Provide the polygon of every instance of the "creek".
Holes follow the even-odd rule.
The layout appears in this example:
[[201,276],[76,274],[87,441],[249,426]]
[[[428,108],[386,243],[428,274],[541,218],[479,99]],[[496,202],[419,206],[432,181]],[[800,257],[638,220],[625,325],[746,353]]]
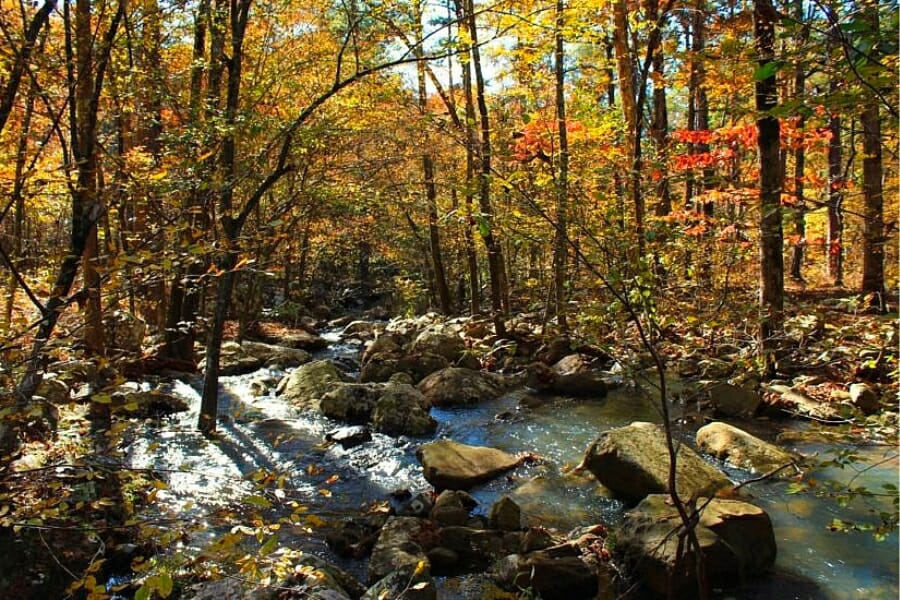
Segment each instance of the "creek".
[[[265,369],[246,375],[221,378],[219,438],[210,442],[196,432],[200,379],[166,381],[160,388],[189,400],[190,411],[140,425],[126,451],[130,466],[163,471],[169,489],[160,490],[150,511],[194,522],[198,530],[183,542],[185,553],[196,552],[226,530],[210,516],[248,497],[257,498],[264,493],[254,488],[253,474],[287,474],[282,490],[264,494],[282,516],[291,515],[293,501],[318,518],[309,530],[282,528],[279,541],[319,555],[363,578],[365,564],[332,556],[323,540],[328,527],[403,488],[414,492],[430,488],[415,457],[416,447],[426,439],[393,438],[373,432],[373,441],[348,449],[323,443],[326,432],[340,425],[318,414],[301,413],[274,395],[274,385],[284,373]],[[565,475],[601,431],[637,420],[661,422],[656,400],[642,388],[624,387],[612,391],[602,402],[553,398],[536,408],[517,408],[526,391],[521,389],[472,407],[431,410],[440,425],[434,438],[450,438],[466,444],[492,446],[512,453],[534,452],[545,460],[527,465],[472,491],[483,513],[503,494],[510,494],[521,505],[529,524],[566,529],[599,522],[615,525],[626,508],[620,501],[600,495],[594,481]],[[834,518],[863,521],[875,511],[889,509],[889,501],[856,501],[849,507],[839,507],[833,500],[808,493],[790,494],[786,481],[771,480],[751,484],[742,491],[772,517],[778,546],[777,563],[769,577],[717,595],[734,598],[898,598],[898,535],[895,530],[879,543],[870,532],[832,532],[828,526]],[[898,463],[896,447],[858,449],[863,460],[855,469],[877,464],[858,476],[855,470],[828,468],[815,475],[822,481],[839,481],[876,490],[883,484],[897,484]],[[322,355],[338,359],[358,354],[359,346],[334,343]],[[825,445],[807,442],[790,448],[806,455],[825,452]],[[752,474],[720,463],[734,482],[746,481]],[[442,598],[462,598],[453,582],[443,581]],[[791,422],[777,427],[804,428],[803,423]],[[683,439],[692,439],[693,431],[686,426]],[[767,437],[774,438],[774,423]],[[754,433],[762,436],[758,422]]]

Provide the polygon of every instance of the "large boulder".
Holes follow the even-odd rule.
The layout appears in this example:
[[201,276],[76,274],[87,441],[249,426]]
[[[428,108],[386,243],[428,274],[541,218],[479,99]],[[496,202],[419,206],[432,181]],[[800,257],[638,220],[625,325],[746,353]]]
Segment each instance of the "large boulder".
[[418,389],[428,398],[432,405],[440,407],[467,405],[475,404],[484,400],[495,398],[502,394],[504,387],[495,376],[470,369],[457,367],[451,367],[436,372],[424,378],[418,385]]
[[[700,498],[697,506],[704,506],[695,530],[709,583],[717,587],[731,586],[763,572],[773,564],[776,556],[776,543],[770,519],[762,509],[743,501],[715,498],[706,503],[706,499]],[[682,526],[676,508],[670,505],[668,495],[649,495],[632,511],[627,513],[617,540],[617,548],[635,571],[635,578],[655,593],[666,595],[668,590],[668,575],[672,574],[676,597],[689,597],[695,592],[696,580],[695,572],[696,554],[688,550],[679,562],[676,558],[681,541]]]
[[[430,567],[425,551],[419,542],[431,535],[435,535],[427,521],[413,517],[391,517],[387,521],[381,531],[373,549],[368,566],[367,577],[370,584],[374,584],[395,571],[423,569],[430,572]],[[424,567],[419,565],[424,562]]]
[[372,425],[376,431],[394,436],[406,435],[413,436],[423,436],[434,432],[437,427],[437,422],[428,412],[429,402],[413,385],[398,383],[389,383],[384,386],[382,394],[376,404],[372,413]]
[[436,488],[440,490],[448,489],[465,490],[491,479],[504,472],[514,468],[521,462],[518,458],[498,449],[465,445],[451,440],[440,440],[421,446],[417,451],[416,455],[423,468],[424,477]]
[[321,398],[339,384],[346,381],[345,375],[336,368],[330,361],[322,360],[304,364],[299,367],[280,382],[276,391],[289,403],[301,409],[308,410],[315,410],[319,409]]
[[697,431],[696,440],[699,450],[728,461],[736,466],[748,469],[760,473],[766,473],[797,461],[797,457],[772,444],[758,438],[738,428],[723,422],[712,422]]
[[[655,424],[644,422],[634,422],[627,426],[606,431],[588,448],[582,463],[601,483],[627,502],[638,502],[648,494],[668,492],[669,453],[663,430]],[[705,495],[714,495],[716,491],[730,485],[729,479],[686,445],[678,444],[676,486],[681,497]]]

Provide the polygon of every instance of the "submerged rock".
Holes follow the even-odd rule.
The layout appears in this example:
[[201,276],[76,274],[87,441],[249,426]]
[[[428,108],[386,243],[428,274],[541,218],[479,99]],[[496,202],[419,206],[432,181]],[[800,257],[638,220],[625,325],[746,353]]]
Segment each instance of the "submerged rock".
[[[742,501],[714,498],[702,511],[695,531],[700,546],[709,583],[717,587],[732,586],[763,572],[773,564],[776,556],[776,543],[770,519],[763,509]],[[617,538],[617,549],[633,567],[636,579],[657,594],[667,595],[668,577],[672,573],[675,596],[690,597],[696,585],[695,555],[691,550],[681,559],[675,572],[676,556],[680,542],[681,520],[675,508],[670,505],[668,495],[649,495],[632,511],[628,513]],[[700,498],[697,505],[702,506],[707,500]]]
[[749,469],[759,473],[766,473],[797,461],[797,457],[732,425],[721,422],[713,422],[701,428],[696,435],[696,442],[701,451],[711,454],[716,457],[730,462],[736,466]]
[[[637,502],[649,494],[667,492],[669,457],[664,431],[655,424],[644,422],[635,422],[625,427],[613,429],[603,433],[588,449],[582,463],[599,481],[616,495],[629,502]],[[676,488],[682,497],[713,495],[717,490],[731,485],[729,479],[686,445],[680,443],[677,454]]]
[[518,458],[495,448],[470,446],[449,440],[440,440],[421,446],[417,451],[416,455],[423,468],[423,473],[426,480],[439,490],[449,489],[464,490],[491,479],[504,472],[514,468],[521,462]]
[[440,407],[477,404],[482,401],[500,396],[503,391],[503,386],[497,378],[488,374],[470,369],[458,367],[451,367],[436,372],[424,378],[418,385],[418,389],[428,398],[432,405]]

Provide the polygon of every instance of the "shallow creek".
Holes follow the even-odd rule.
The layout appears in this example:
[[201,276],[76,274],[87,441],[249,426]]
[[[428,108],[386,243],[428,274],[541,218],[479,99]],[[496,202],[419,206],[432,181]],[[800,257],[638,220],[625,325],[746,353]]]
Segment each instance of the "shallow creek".
[[[155,510],[194,520],[206,530],[185,542],[188,551],[200,548],[223,531],[208,517],[214,511],[261,492],[254,490],[250,475],[260,471],[288,474],[283,491],[266,496],[288,516],[290,500],[308,506],[311,514],[334,524],[374,501],[382,501],[395,489],[423,490],[429,487],[414,456],[417,446],[427,440],[374,436],[373,441],[348,450],[323,444],[325,432],[339,425],[321,416],[298,412],[273,395],[272,389],[283,373],[263,369],[250,375],[221,378],[219,439],[212,443],[196,433],[200,381],[175,381],[162,387],[191,401],[191,411],[142,425],[127,450],[131,466],[164,470],[170,489],[159,491]],[[564,529],[600,522],[611,524],[619,520],[625,507],[617,500],[601,496],[590,479],[574,479],[563,472],[576,464],[599,432],[638,420],[660,422],[654,399],[639,389],[622,387],[600,402],[554,399],[535,409],[516,409],[524,389],[474,407],[431,410],[440,425],[435,438],[446,437],[468,444],[492,446],[513,453],[531,451],[546,459],[473,490],[483,512],[502,494],[512,494],[531,523]],[[887,504],[856,502],[852,509],[838,508],[833,501],[809,494],[789,495],[786,482],[766,481],[743,488],[749,497],[773,517],[779,555],[771,577],[726,593],[723,598],[898,598],[898,536],[895,531],[884,542],[876,542],[870,532],[839,533],[827,530],[832,518],[864,520],[870,510],[887,509]],[[855,479],[854,485],[875,489],[898,480],[897,447],[861,449],[868,462],[881,464]],[[308,533],[281,530],[281,540],[320,555],[362,576],[365,564],[336,559],[321,540],[327,524]],[[817,474],[819,479],[850,480],[857,472],[832,469]],[[721,465],[736,483],[751,477],[748,472]],[[805,455],[824,451],[823,447],[804,443],[793,448]],[[327,355],[349,354],[356,349],[335,344]],[[446,581],[441,598],[461,597]]]

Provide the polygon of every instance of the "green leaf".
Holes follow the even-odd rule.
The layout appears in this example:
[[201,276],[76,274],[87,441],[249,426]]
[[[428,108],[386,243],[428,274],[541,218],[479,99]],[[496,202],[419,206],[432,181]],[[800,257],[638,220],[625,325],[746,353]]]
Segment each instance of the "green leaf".
[[161,574],[157,576],[157,591],[162,598],[168,598],[171,594],[173,590],[173,581],[171,575],[167,574]]
[[252,495],[244,498],[243,501],[249,504],[263,508],[271,508],[272,503],[264,497],[256,495]]
[[260,555],[267,555],[274,551],[277,546],[277,535],[272,535],[261,547],[259,551]]
[[149,600],[151,591],[149,586],[146,583],[140,587],[136,592],[134,598],[136,600]]
[[758,67],[754,73],[754,80],[759,81],[765,80],[775,75],[780,69],[782,65],[776,61],[770,61]]

